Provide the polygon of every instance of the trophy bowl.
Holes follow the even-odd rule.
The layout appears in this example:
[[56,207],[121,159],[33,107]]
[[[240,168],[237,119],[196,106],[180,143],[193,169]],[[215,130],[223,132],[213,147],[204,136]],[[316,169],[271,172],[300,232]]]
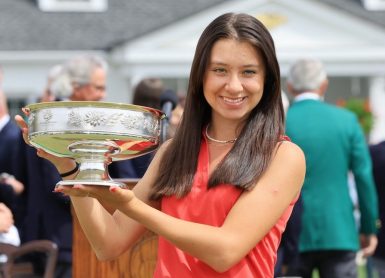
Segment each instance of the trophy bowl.
[[148,153],[155,150],[160,145],[160,134],[161,120],[165,117],[161,111],[147,107],[128,104],[93,101],[59,101],[57,102],[47,102],[31,104],[25,107],[31,111],[28,116],[29,140],[32,145],[56,156],[73,158],[79,165],[79,172],[74,180],[61,181],[56,185],[71,185],[80,184],[124,187],[124,184],[111,179],[108,173],[107,164],[109,160],[116,161],[134,158]]

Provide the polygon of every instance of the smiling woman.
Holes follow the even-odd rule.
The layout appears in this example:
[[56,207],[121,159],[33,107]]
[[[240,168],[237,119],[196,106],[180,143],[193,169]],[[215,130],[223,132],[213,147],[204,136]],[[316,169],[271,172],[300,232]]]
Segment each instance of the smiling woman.
[[[284,113],[282,105],[279,67],[272,38],[265,26],[254,17],[246,14],[226,13],[213,20],[206,28],[199,39],[192,65],[184,110],[181,121],[174,137],[161,146],[143,177],[132,190],[119,188],[83,185],[57,187],[56,191],[70,195],[73,206],[81,227],[99,259],[104,260],[114,259],[130,248],[147,229],[159,235],[158,254],[154,277],[273,277],[276,254],[280,239],[298,196],[304,179],[305,163],[303,153],[295,144],[284,140],[283,127]],[[75,166],[63,158],[59,158],[40,152],[41,156],[51,160],[63,173],[70,170]],[[111,215],[105,210],[103,204],[116,211]],[[25,123],[19,119],[20,126],[25,127]],[[24,128],[25,135],[29,132]]]

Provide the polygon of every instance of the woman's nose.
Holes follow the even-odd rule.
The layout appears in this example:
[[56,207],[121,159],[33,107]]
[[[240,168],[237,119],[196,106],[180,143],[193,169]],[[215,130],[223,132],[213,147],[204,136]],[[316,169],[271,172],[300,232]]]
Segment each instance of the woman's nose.
[[243,86],[242,82],[239,77],[238,75],[234,74],[235,75],[230,75],[227,81],[226,88],[229,92],[234,93],[234,92],[237,93],[242,91],[243,90]]

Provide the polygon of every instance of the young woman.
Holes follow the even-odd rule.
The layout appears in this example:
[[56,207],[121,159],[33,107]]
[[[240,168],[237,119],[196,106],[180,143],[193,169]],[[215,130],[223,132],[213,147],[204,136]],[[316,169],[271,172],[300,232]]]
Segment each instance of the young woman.
[[[69,195],[80,223],[98,258],[104,260],[116,258],[130,247],[147,228],[159,235],[158,261],[153,277],[273,277],[276,254],[281,236],[303,183],[305,171],[304,155],[300,149],[283,136],[283,126],[284,114],[282,106],[279,68],[272,39],[266,28],[256,19],[250,15],[229,13],[218,17],[206,27],[198,43],[192,66],[184,113],[175,137],[161,146],[144,176],[132,191],[123,188],[80,185],[72,187],[58,187],[56,191]],[[60,173],[70,172],[75,166],[74,161],[52,156],[38,149],[38,154],[54,163]],[[29,132],[20,117],[16,117],[26,137]],[[100,202],[117,209],[112,215],[105,210]],[[73,179],[75,174],[65,177]]]

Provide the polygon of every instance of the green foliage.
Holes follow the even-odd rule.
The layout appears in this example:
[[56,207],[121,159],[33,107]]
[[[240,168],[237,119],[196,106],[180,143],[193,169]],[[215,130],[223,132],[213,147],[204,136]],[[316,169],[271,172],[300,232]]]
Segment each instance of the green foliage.
[[356,115],[365,134],[366,135],[368,135],[372,129],[374,120],[373,119],[373,115],[370,108],[368,100],[364,99],[355,98],[351,98],[347,100],[341,100],[337,102],[338,105],[347,109],[351,111],[356,114]]

